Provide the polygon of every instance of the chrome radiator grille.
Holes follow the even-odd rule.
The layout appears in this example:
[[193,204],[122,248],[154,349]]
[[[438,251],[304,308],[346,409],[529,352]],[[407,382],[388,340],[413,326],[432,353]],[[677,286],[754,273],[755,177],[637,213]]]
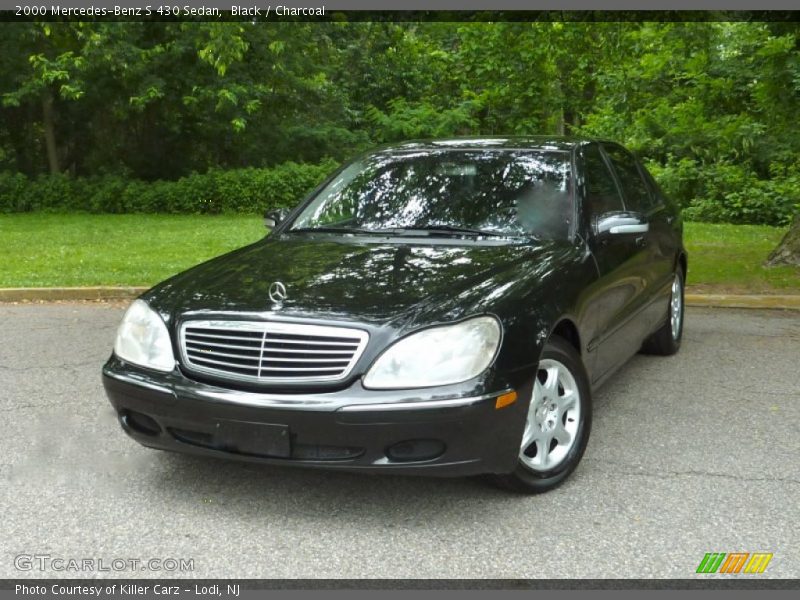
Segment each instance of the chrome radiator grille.
[[207,321],[189,320],[180,326],[180,348],[185,367],[190,370],[231,379],[258,382],[288,382],[334,381],[345,378],[350,372],[365,348],[368,338],[367,332],[356,329],[290,323],[211,320]]

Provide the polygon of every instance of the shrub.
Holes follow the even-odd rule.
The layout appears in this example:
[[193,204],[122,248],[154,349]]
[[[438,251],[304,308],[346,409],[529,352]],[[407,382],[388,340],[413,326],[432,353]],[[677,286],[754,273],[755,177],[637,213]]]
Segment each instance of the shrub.
[[24,204],[25,199],[28,198],[27,191],[30,182],[24,175],[17,173],[0,172],[0,211],[5,212],[19,212],[31,209]]
[[317,164],[284,163],[271,168],[249,168],[233,170],[211,170],[203,174],[195,173],[174,181],[160,181],[146,182],[113,175],[84,178],[74,178],[64,175],[50,175],[32,179],[16,173],[0,173],[0,212],[59,211],[83,211],[97,213],[156,213],[211,214],[235,212],[242,213],[262,213],[270,208],[291,208],[336,168],[337,163],[330,159]]
[[685,158],[678,161],[669,160],[665,166],[649,164],[648,167],[667,195],[679,203],[687,220],[741,224],[785,225],[791,222],[793,215],[800,210],[800,166],[791,166],[771,174],[769,179],[761,179],[745,165],[723,162],[702,165],[690,159]]

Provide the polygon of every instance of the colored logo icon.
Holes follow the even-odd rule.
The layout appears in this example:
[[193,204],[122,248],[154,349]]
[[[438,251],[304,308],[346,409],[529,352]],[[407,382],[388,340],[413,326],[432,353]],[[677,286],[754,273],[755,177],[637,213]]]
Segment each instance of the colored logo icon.
[[695,572],[705,574],[737,574],[741,573],[752,574],[763,573],[766,569],[773,556],[773,553],[752,553],[740,552],[738,553],[706,553],[697,568]]

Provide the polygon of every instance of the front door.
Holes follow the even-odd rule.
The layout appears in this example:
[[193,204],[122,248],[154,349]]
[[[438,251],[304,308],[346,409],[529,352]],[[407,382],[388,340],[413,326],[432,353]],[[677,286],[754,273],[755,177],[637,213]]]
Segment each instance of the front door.
[[597,235],[595,224],[605,215],[628,213],[619,181],[615,176],[606,157],[598,144],[589,144],[582,149],[584,182],[583,215],[590,225],[587,243],[596,263],[599,274],[598,280],[591,285],[586,299],[584,321],[587,325],[592,380],[597,381],[639,350],[643,330],[642,311],[648,300],[646,293],[648,274],[647,239],[643,233],[616,233],[612,235]]
[[672,242],[674,237],[668,215],[663,204],[652,193],[634,156],[619,145],[607,143],[603,145],[617,178],[623,193],[626,209],[640,215],[647,221],[649,228],[648,232],[642,236],[645,247],[644,294],[646,298],[642,323],[645,329],[642,333],[643,337],[649,334],[662,323],[668,306],[673,276],[675,254]]

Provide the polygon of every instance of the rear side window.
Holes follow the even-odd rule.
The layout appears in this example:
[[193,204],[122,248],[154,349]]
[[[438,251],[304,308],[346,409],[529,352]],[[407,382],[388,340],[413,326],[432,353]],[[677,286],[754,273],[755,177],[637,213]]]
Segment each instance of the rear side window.
[[616,172],[623,190],[626,206],[630,210],[646,213],[655,206],[653,199],[632,154],[617,145],[606,145],[604,148]]
[[590,216],[596,216],[608,212],[624,210],[622,199],[612,174],[597,145],[593,144],[584,148],[583,152],[584,162],[585,207],[588,211]]
[[642,165],[639,165],[649,189],[654,205],[657,206],[667,203],[667,199],[665,199],[663,192],[650,172]]

